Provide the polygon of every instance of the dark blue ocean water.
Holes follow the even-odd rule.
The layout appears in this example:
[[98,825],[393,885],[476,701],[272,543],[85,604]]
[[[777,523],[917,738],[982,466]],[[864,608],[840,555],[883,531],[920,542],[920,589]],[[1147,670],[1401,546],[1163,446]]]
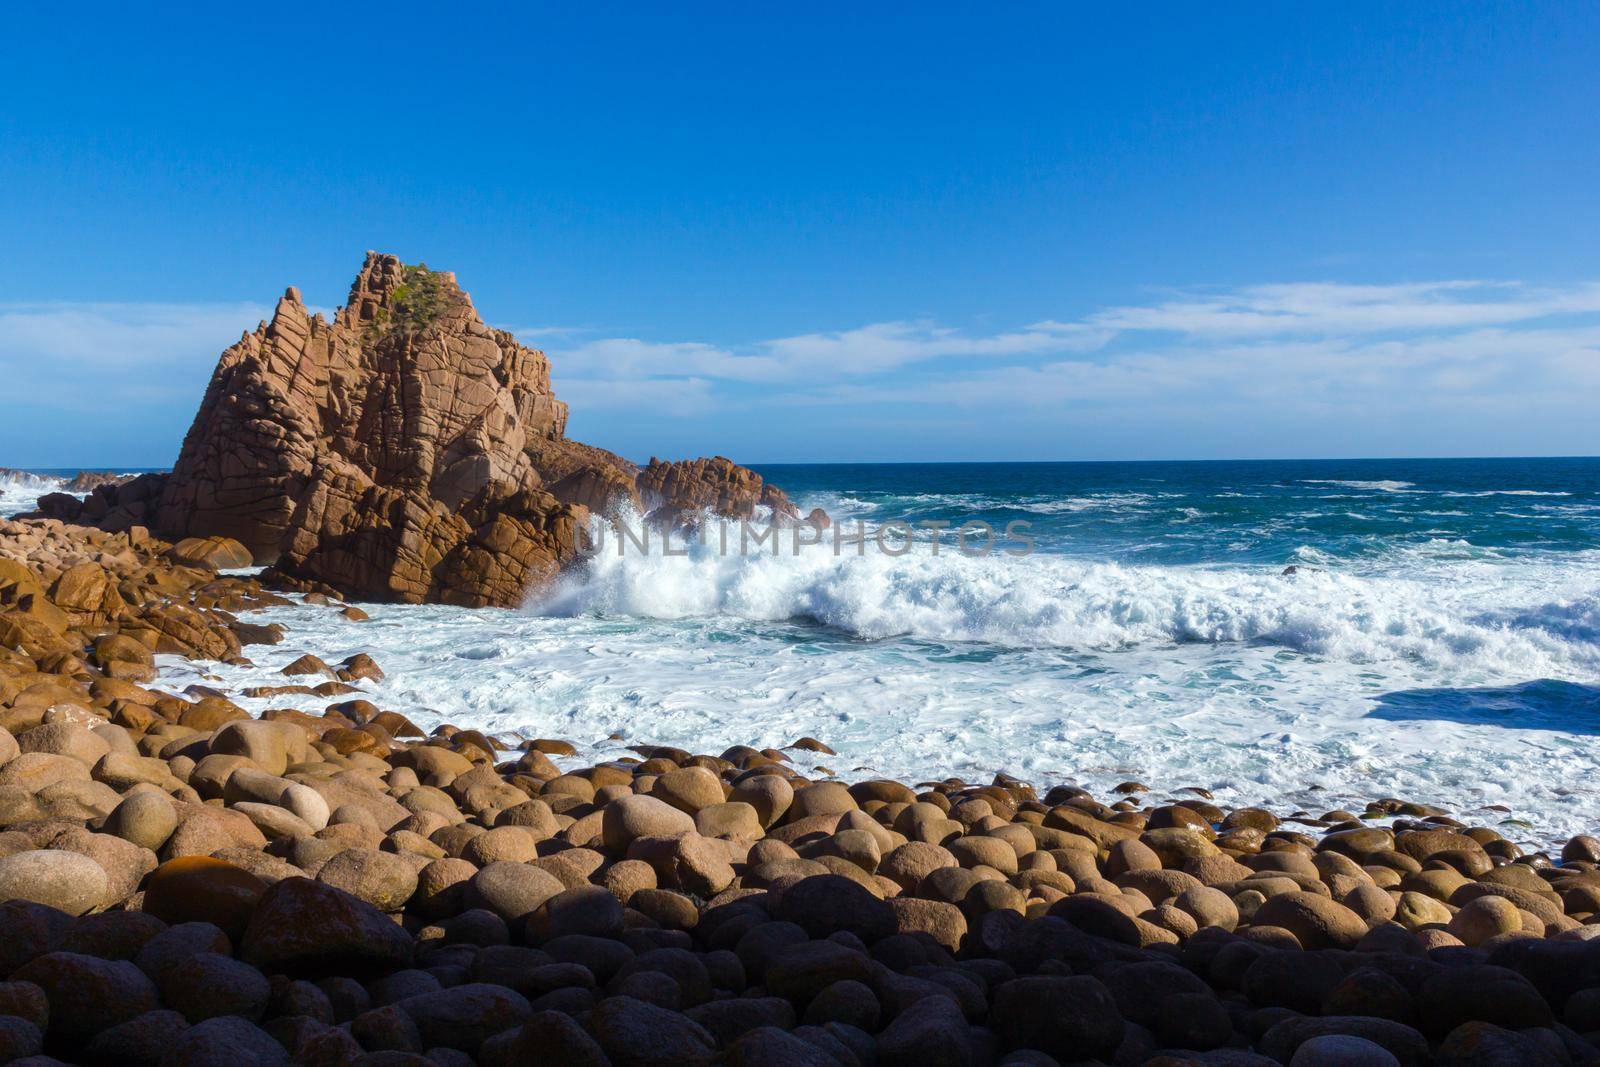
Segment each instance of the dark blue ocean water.
[[767,465],[756,469],[796,499],[870,522],[985,521],[999,527],[1017,521],[1029,523],[1038,550],[1104,561],[1152,564],[1276,564],[1383,559],[1411,547],[1454,541],[1463,550],[1515,556],[1590,552],[1600,547],[1600,458],[1521,458],[1094,463]]

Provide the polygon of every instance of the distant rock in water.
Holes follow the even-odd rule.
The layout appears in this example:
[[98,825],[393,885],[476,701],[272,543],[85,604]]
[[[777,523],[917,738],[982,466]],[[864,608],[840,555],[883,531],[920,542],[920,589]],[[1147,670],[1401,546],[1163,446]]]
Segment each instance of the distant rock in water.
[[62,487],[65,492],[77,494],[87,493],[104,486],[116,486],[133,480],[135,476],[130,474],[120,474],[109,471],[80,471]]
[[530,586],[550,577],[581,548],[590,514],[629,505],[667,519],[700,507],[733,517],[749,517],[759,504],[787,517],[796,511],[782,492],[726,458],[650,464],[644,471],[611,452],[564,438],[568,407],[554,396],[547,356],[484,323],[453,275],[370,251],[346,302],[330,322],[306,309],[296,288],[287,289],[273,316],[222,354],[173,471],[96,489],[85,501],[55,493],[39,502],[44,515],[111,528],[146,525],[168,539],[221,536],[237,539],[288,583],[374,600],[512,606],[520,604]]

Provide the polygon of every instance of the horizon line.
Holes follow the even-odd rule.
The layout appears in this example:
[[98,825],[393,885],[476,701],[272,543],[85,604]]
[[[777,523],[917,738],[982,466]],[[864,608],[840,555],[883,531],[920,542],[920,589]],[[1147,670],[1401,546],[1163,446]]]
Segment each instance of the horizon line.
[[[1159,464],[1192,463],[1421,462],[1444,461],[1556,460],[1600,460],[1600,453],[1587,454],[1427,455],[1331,456],[1155,458],[1151,459],[1077,459],[877,460],[733,460],[746,467],[949,466]],[[64,472],[99,472],[138,474],[171,472],[172,466],[144,466],[109,464],[92,464],[47,466],[14,466],[0,463],[0,469],[22,473],[52,475]],[[643,468],[647,461],[632,461]],[[684,462],[689,460],[670,460],[666,462]]]

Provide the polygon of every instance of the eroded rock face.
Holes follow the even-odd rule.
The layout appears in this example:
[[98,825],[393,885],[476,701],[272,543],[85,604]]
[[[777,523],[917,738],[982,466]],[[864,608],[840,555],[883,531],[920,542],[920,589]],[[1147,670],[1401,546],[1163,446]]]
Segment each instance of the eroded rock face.
[[279,302],[271,320],[224,352],[163,494],[154,525],[176,536],[230,535],[246,545],[260,562],[277,562],[283,574],[377,599],[504,603],[519,598],[525,583],[553,565],[583,517],[545,492],[524,450],[532,438],[560,438],[567,412],[551,391],[549,363],[543,354],[484,324],[453,276],[370,252],[346,303],[329,322],[307,310],[292,287]]
[[792,517],[798,513],[785,494],[775,486],[765,483],[759,475],[734,463],[724,456],[666,463],[654,457],[637,478],[638,496],[652,514],[673,518],[692,511],[707,510],[717,514],[740,519],[756,518],[758,507],[770,508],[775,515]]
[[58,494],[40,501],[47,515],[121,530],[143,524],[171,539],[219,537],[234,538],[291,584],[375,600],[516,606],[532,585],[550,576],[582,546],[590,514],[629,505],[670,522],[699,509],[747,519],[762,505],[788,517],[795,511],[780,491],[725,458],[636,466],[610,452],[565,439],[566,406],[554,396],[546,355],[485,324],[452,274],[401,263],[395,256],[370,252],[345,304],[330,322],[308,310],[293,287],[280,300],[272,317],[223,353],[172,473],[99,488],[84,501]]

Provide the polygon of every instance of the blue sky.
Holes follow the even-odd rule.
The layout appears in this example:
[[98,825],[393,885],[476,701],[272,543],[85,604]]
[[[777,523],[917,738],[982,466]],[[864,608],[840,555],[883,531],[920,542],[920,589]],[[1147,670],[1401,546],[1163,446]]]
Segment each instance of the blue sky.
[[455,271],[487,319],[550,351],[574,436],[638,457],[720,452],[748,461],[1540,454],[1600,453],[1600,63],[1600,10],[1589,4],[1157,5],[1133,13],[1015,4],[979,18],[969,5],[677,5],[673,14],[575,14],[521,5],[366,5],[341,11],[87,4],[65,18],[37,4],[8,13],[0,70],[0,466],[163,465],[174,457],[215,358],[293,282],[318,306],[337,305],[368,247]]

